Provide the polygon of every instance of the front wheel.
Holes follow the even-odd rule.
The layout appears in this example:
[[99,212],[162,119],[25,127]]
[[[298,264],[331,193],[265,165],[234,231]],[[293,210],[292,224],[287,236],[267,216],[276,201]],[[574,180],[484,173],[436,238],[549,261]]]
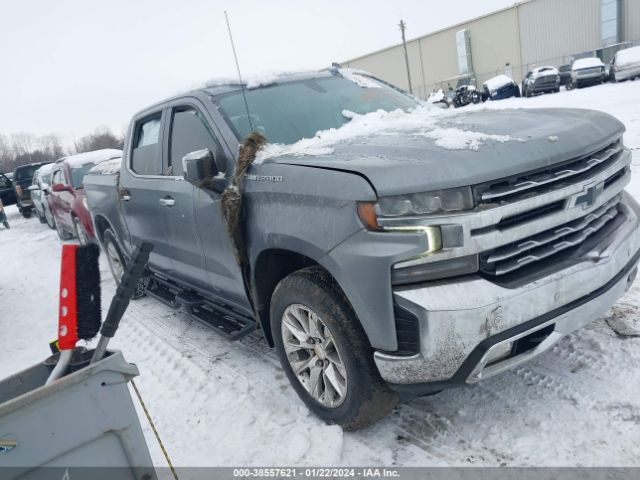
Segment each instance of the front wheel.
[[310,267],[291,274],[279,283],[273,294],[270,311],[272,332],[277,353],[286,375],[299,396],[311,411],[327,423],[340,425],[346,430],[356,430],[372,424],[388,414],[398,402],[398,397],[386,384],[380,376],[373,358],[374,352],[356,316],[344,295],[327,272],[318,267]]

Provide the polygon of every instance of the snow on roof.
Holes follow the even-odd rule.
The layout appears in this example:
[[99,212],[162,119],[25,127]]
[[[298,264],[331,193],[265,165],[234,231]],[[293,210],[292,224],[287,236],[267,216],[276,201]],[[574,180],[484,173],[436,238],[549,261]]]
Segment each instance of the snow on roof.
[[42,176],[42,174],[45,174],[47,173],[53,168],[54,164],[55,163],[48,163],[39,168],[38,170]]
[[345,110],[342,115],[352,120],[339,128],[334,128],[320,131],[312,138],[304,138],[295,143],[289,145],[279,144],[267,144],[259,152],[256,159],[257,164],[267,159],[285,155],[300,156],[319,156],[332,154],[336,144],[352,141],[354,138],[399,133],[426,137],[434,140],[434,143],[442,148],[452,150],[478,150],[481,145],[490,141],[505,142],[512,140],[508,135],[493,135],[439,125],[439,119],[454,116],[426,103],[414,110],[407,112],[399,109],[391,112],[380,110],[362,115]]
[[628,49],[620,50],[616,55],[616,63],[618,66],[622,65],[626,65],[634,63],[640,63],[640,46],[636,46]]
[[532,75],[534,78],[538,78],[543,76],[554,75],[559,75],[559,73],[558,69],[552,66],[545,66],[541,67],[535,68],[532,71]]
[[[186,89],[180,91],[178,94],[182,94],[189,91],[207,88],[232,87],[240,87],[243,83],[244,87],[249,90],[272,85],[279,82],[292,81],[321,76],[328,76],[332,74],[330,70],[302,70],[298,71],[266,71],[259,74],[244,77],[241,84],[237,77],[222,77],[209,79],[204,82],[197,83]],[[337,72],[345,78],[354,82],[360,86],[366,88],[381,88],[380,84],[372,79],[368,78],[372,74],[363,70],[348,68],[339,68]]]
[[[283,81],[289,81],[322,75],[328,75],[328,72],[316,71],[266,71],[259,74],[244,77],[242,84],[248,89],[258,88],[271,85]],[[220,77],[207,80],[203,83],[194,85],[187,90],[192,90],[204,88],[212,88],[228,86],[241,86],[240,80],[236,77]]]
[[337,71],[345,78],[355,83],[359,86],[365,88],[382,88],[382,85],[377,82],[371,78],[369,78],[371,74],[365,71],[357,69],[347,68],[341,68]]
[[121,162],[121,157],[117,157],[109,160],[103,161],[98,164],[89,170],[88,174],[116,174],[120,172]]
[[572,70],[588,69],[589,68],[604,67],[603,62],[599,58],[595,57],[590,57],[588,58],[583,58],[575,60],[572,66]]
[[62,160],[73,168],[79,167],[87,163],[97,163],[106,160],[122,156],[122,151],[117,149],[103,149],[94,151],[82,153],[66,157]]
[[484,84],[490,91],[494,91],[504,86],[505,86],[515,82],[509,76],[502,74],[504,75],[499,75],[488,80]]

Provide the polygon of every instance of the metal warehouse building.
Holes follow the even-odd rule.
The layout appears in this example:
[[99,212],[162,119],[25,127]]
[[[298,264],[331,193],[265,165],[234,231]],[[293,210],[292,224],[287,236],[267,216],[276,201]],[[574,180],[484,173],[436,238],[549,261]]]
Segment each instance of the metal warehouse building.
[[498,11],[407,41],[409,73],[406,66],[403,45],[397,45],[344,62],[343,66],[365,70],[408,91],[410,78],[413,93],[424,98],[434,89],[452,87],[469,79],[479,85],[495,75],[506,73],[519,83],[530,67],[546,65],[560,66],[570,63],[573,58],[597,55],[607,64],[618,49],[640,44],[640,0],[528,0]]

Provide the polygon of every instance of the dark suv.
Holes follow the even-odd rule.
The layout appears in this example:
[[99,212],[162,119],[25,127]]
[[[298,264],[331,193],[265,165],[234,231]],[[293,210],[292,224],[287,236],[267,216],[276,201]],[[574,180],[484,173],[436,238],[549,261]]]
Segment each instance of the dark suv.
[[0,199],[4,206],[12,205],[16,203],[16,198],[15,193],[13,189],[12,183],[8,176],[4,174],[0,173]]
[[29,186],[31,185],[34,174],[40,167],[51,162],[38,162],[17,167],[14,171],[13,186],[18,208],[20,212],[25,218],[29,218],[34,207]]

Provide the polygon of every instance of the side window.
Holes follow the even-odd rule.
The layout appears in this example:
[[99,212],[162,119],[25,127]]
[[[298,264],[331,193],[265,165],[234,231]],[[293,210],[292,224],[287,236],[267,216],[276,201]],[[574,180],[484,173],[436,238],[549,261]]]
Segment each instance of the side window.
[[161,175],[160,147],[159,142],[161,118],[160,113],[159,115],[147,119],[137,125],[134,131],[134,141],[131,159],[131,169],[136,173],[143,175]]
[[169,151],[170,149],[168,175],[180,176],[183,174],[182,157],[186,154],[198,150],[208,148],[213,154],[215,158],[221,158],[222,151],[219,145],[205,120],[197,110],[188,107],[174,109],[172,117]]
[[62,169],[61,169],[54,171],[52,178],[52,183],[55,184],[64,183],[63,177],[63,173]]
[[11,186],[11,182],[10,181],[6,176],[2,175],[0,175],[0,188],[7,188]]

